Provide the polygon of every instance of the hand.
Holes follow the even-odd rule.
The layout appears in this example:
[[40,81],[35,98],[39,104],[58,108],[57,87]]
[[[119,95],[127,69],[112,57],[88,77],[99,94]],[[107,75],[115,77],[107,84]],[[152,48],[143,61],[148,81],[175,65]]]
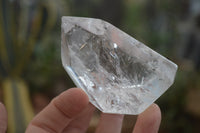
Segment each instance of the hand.
[[6,109],[2,103],[0,103],[0,133],[6,133],[7,127],[7,113]]
[[[60,95],[52,100],[51,102],[46,108],[33,118],[26,131],[26,133],[83,133],[87,130],[90,120],[95,109],[89,102],[87,95],[82,90],[77,88],[67,90]],[[157,133],[158,131],[161,119],[161,115],[159,107],[155,104],[152,104],[148,109],[139,115],[133,131],[133,133]],[[123,119],[123,115],[110,114],[106,114],[102,113],[99,123],[96,130],[96,133],[120,133]],[[0,115],[0,124],[1,126],[0,131],[5,132],[7,126],[5,122],[7,118],[2,116],[7,116],[5,115]],[[4,107],[0,104],[0,114],[5,114],[6,112]]]

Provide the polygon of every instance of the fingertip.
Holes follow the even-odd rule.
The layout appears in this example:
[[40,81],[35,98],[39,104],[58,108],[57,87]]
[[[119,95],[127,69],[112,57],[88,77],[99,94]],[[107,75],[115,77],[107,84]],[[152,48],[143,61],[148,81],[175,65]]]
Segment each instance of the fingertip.
[[112,114],[102,113],[101,116],[98,126],[96,130],[96,133],[120,133],[121,131],[123,121],[124,115],[118,114]]
[[77,100],[81,100],[87,104],[88,104],[89,100],[88,96],[83,89],[77,88],[73,88],[69,89],[69,93],[71,90],[71,93],[75,93],[73,94],[77,96],[81,99],[77,99]]
[[1,101],[0,103],[0,107],[1,111],[4,111],[2,112],[6,113],[6,109],[3,103]]
[[160,109],[158,105],[153,103],[153,104],[142,113],[138,116],[134,131],[133,133],[141,133],[139,132],[146,133],[154,133],[158,132],[161,120],[161,113]]
[[161,112],[160,107],[156,104],[154,103],[148,108],[150,113],[153,113],[151,114],[155,116],[152,118],[156,119],[153,121],[158,121],[158,119],[160,123],[162,116],[161,117]]
[[142,113],[138,116],[138,119],[145,119],[146,121],[146,123],[151,124],[155,124],[160,125],[161,117],[161,112],[159,106],[156,104],[154,103]]
[[75,104],[79,104],[83,106],[88,104],[89,103],[89,99],[87,95],[82,89],[78,88],[72,88],[64,92],[59,96],[60,100],[66,101],[67,100],[73,102]]
[[0,118],[0,132],[6,132],[7,126],[7,112],[5,107],[0,101],[0,115],[1,113]]
[[[61,110],[64,112],[66,112],[69,116],[70,117],[74,117],[74,115],[78,114],[80,112],[88,105],[89,101],[89,99],[87,95],[82,89],[78,88],[72,88],[64,92],[54,99],[53,101],[55,105],[56,106]],[[66,106],[63,106],[64,105]]]

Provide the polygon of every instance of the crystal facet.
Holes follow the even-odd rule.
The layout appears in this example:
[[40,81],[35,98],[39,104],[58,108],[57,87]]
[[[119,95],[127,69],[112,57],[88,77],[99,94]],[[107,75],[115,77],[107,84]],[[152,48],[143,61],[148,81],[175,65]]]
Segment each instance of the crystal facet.
[[89,96],[90,102],[103,112],[107,113],[130,114],[138,114],[142,112],[167,90],[172,85],[177,69],[177,65],[162,56],[127,34],[107,22],[99,19],[75,17],[62,17],[62,36],[61,53],[63,66],[76,85],[84,90],[87,94]]

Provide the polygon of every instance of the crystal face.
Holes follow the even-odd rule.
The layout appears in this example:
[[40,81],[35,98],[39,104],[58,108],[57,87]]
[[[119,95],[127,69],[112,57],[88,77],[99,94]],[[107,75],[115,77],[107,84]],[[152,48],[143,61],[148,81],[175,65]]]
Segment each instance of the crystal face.
[[61,55],[63,66],[76,85],[84,90],[87,94],[89,96],[90,102],[103,112],[107,113],[130,114],[138,114],[142,112],[167,90],[172,85],[177,69],[177,65],[162,56],[127,34],[107,22],[99,19],[75,17],[62,17],[62,34]]

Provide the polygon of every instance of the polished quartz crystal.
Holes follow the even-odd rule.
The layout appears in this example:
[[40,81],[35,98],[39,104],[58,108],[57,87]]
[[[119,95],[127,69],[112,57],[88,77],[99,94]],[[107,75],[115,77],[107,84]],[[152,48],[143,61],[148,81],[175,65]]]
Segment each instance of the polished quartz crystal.
[[89,96],[90,102],[103,112],[107,113],[128,114],[138,114],[142,112],[167,90],[172,85],[177,69],[177,65],[172,62],[146,46],[132,37],[107,22],[99,19],[75,17],[62,17],[62,40],[61,49],[62,63],[65,69],[76,85],[84,90],[87,94]]

